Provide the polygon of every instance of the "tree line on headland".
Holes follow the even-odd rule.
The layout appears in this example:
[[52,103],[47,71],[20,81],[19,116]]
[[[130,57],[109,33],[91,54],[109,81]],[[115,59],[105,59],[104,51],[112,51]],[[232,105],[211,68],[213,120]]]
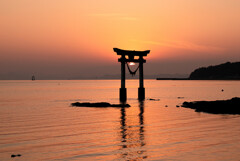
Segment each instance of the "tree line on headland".
[[236,62],[232,63],[228,62],[226,63],[214,66],[204,67],[199,68],[195,70],[190,74],[189,79],[192,80],[240,80],[240,62]]

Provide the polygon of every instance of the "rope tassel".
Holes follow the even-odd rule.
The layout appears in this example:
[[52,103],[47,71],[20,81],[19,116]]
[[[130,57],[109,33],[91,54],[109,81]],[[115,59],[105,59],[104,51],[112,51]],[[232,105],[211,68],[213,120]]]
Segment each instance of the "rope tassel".
[[127,64],[127,67],[129,72],[132,76],[133,77],[135,75],[139,68],[139,64],[136,70],[134,71],[131,70],[128,64],[129,63],[125,63]]

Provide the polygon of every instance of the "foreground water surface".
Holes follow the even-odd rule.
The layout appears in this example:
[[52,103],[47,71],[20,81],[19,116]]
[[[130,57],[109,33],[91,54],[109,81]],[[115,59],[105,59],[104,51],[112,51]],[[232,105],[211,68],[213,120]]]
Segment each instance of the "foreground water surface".
[[[77,101],[84,102],[103,102],[118,103],[120,80],[64,80],[38,81],[0,81],[0,160],[32,160],[36,161],[49,160],[184,160],[195,161],[202,160],[206,161],[233,160],[240,160],[240,115],[218,115],[203,113],[197,113],[190,109],[175,107],[185,101],[228,99],[234,97],[240,97],[240,81],[191,81],[145,80],[146,98],[145,102],[137,102],[137,96],[138,80],[127,80],[128,103],[132,106],[129,108],[101,108],[71,107],[70,104]],[[21,154],[21,157],[10,158],[12,154]],[[159,101],[154,101],[148,100],[149,98],[160,99]]]

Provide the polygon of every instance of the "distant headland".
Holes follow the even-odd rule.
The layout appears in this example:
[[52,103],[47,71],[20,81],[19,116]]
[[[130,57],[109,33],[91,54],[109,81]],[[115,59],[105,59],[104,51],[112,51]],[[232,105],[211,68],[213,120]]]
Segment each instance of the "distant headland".
[[189,79],[192,80],[240,80],[240,62],[236,62],[232,63],[228,62],[226,63],[214,66],[204,67],[199,68],[195,70],[190,74]]
[[230,63],[232,62],[226,62],[226,63],[218,65],[213,66],[203,67],[197,69],[192,72],[188,78],[155,78],[158,80],[240,80],[240,62],[236,62]]

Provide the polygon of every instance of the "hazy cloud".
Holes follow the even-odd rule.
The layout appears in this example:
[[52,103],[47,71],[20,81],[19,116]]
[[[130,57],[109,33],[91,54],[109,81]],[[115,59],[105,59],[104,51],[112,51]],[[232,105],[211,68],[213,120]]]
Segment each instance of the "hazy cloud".
[[190,42],[184,41],[173,41],[169,42],[165,41],[145,41],[133,40],[131,41],[147,44],[158,45],[158,46],[174,48],[190,50],[198,51],[209,52],[223,52],[225,49],[221,47],[212,46],[208,45],[202,45]]
[[99,13],[95,14],[91,14],[91,16],[105,18],[114,19],[123,20],[130,21],[134,21],[138,20],[138,18],[133,16],[129,16],[125,14],[117,13]]

